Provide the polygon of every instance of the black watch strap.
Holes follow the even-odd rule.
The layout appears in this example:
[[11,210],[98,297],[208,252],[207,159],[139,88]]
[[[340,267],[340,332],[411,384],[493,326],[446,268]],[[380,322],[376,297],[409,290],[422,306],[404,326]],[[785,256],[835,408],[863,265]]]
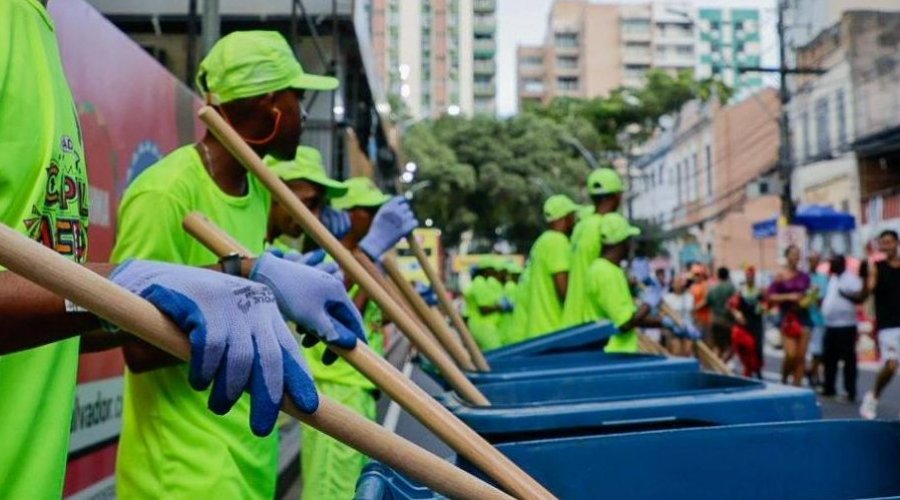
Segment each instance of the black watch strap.
[[242,277],[242,261],[244,257],[238,253],[233,252],[219,258],[219,264],[222,272],[233,276]]

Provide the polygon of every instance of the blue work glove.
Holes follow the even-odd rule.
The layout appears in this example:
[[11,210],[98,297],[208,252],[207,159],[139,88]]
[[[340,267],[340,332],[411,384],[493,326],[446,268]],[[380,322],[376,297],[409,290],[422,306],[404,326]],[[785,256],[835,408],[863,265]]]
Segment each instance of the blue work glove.
[[501,312],[508,313],[513,311],[514,307],[513,303],[506,297],[502,297],[499,303],[499,307]]
[[694,340],[700,340],[702,336],[700,331],[695,325],[690,324],[685,327],[686,334],[689,339]]
[[272,249],[270,253],[289,261],[313,267],[319,270],[331,275],[340,281],[344,283],[344,275],[340,265],[333,261],[324,261],[327,254],[323,249],[319,249],[304,253],[293,251],[283,253],[276,249]]
[[272,290],[263,285],[240,278],[208,270],[150,261],[129,260],[117,267],[109,277],[112,281],[148,300],[188,334],[191,350],[188,381],[195,390],[206,390],[212,384],[208,405],[213,412],[220,415],[227,413],[245,391],[249,391],[251,400],[250,425],[254,435],[265,436],[271,432],[276,422],[284,393],[305,413],[312,413],[318,408],[318,395],[298,347],[279,311]]
[[[284,316],[297,324],[305,336],[303,344],[307,348],[322,340],[328,344],[348,349],[355,348],[357,340],[366,342],[361,315],[345,291],[343,283],[328,274],[311,267],[289,261],[271,254],[265,254],[257,260],[250,274],[250,279],[268,286],[273,292],[279,308]],[[323,360],[328,365],[337,358],[331,351],[326,351]]]
[[341,210],[337,210],[329,206],[325,206],[320,212],[319,219],[324,226],[328,229],[330,233],[340,240],[350,231],[351,224],[348,212]]
[[438,302],[437,294],[432,287],[420,282],[416,281],[415,284],[415,290],[425,302],[428,306],[436,306]]
[[652,309],[657,309],[662,300],[663,291],[662,287],[650,286],[643,289],[640,295],[640,300]]
[[364,238],[360,242],[359,247],[374,261],[379,261],[382,255],[393,247],[401,239],[408,235],[418,226],[418,222],[410,207],[407,199],[401,196],[396,196],[382,206],[375,215],[371,228]]

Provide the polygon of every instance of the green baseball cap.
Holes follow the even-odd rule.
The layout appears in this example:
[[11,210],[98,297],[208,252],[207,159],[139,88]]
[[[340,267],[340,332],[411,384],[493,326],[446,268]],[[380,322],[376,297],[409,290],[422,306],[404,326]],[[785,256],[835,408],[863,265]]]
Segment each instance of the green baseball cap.
[[330,178],[326,173],[320,152],[314,148],[306,146],[298,146],[294,160],[286,161],[280,161],[270,156],[265,157],[265,161],[279,178],[286,182],[298,180],[305,180],[325,187],[328,198],[334,199],[345,195],[348,190],[347,184]]
[[589,195],[593,196],[600,195],[605,195],[624,192],[624,186],[619,174],[613,169],[609,168],[600,168],[592,171],[587,180],[587,188]]
[[287,42],[280,33],[273,31],[237,31],[218,40],[200,64],[195,81],[198,89],[208,103],[216,105],[243,98],[258,96],[285,89],[334,90],[340,84],[335,77],[306,74]]
[[379,207],[390,200],[391,196],[384,193],[377,187],[371,178],[367,177],[354,177],[346,181],[347,190],[346,194],[339,198],[332,200],[332,204],[335,208],[345,210],[358,207]]
[[639,228],[632,226],[628,220],[619,213],[613,212],[614,213],[603,214],[601,222],[601,240],[604,245],[612,245],[620,243],[630,237],[639,235],[641,232]]
[[551,222],[562,218],[579,209],[579,205],[565,195],[560,194],[551,196],[544,202],[543,209],[543,213],[546,221]]
[[507,261],[506,264],[506,269],[509,273],[514,274],[521,274],[523,271],[523,267],[514,261]]

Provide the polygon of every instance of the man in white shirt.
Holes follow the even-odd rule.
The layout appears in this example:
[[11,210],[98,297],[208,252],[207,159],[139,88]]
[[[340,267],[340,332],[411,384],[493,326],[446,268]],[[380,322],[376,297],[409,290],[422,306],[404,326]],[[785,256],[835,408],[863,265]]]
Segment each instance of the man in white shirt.
[[822,310],[826,329],[824,339],[823,357],[825,373],[823,396],[836,396],[835,390],[838,362],[842,361],[844,365],[843,376],[844,387],[849,401],[854,401],[856,396],[857,360],[855,347],[857,338],[857,325],[856,304],[845,296],[859,293],[862,289],[863,284],[860,277],[846,269],[846,260],[841,254],[832,258],[830,264],[830,277],[822,305]]

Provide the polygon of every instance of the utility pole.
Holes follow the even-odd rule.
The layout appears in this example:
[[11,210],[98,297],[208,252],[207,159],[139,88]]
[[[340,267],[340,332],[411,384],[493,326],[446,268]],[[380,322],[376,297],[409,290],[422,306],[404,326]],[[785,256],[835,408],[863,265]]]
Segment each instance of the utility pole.
[[786,0],[778,0],[778,18],[777,27],[779,43],[779,56],[780,60],[779,69],[780,82],[779,91],[781,106],[781,112],[779,126],[780,139],[779,148],[779,171],[782,177],[783,184],[781,196],[782,213],[788,224],[792,222],[795,212],[791,186],[793,166],[792,158],[791,137],[788,108],[790,97],[787,78],[788,70],[786,58],[787,52],[785,17]]
[[204,0],[203,5],[202,30],[201,36],[202,40],[203,55],[205,56],[220,37],[221,32],[221,28],[219,4],[219,0]]
[[790,225],[795,214],[795,207],[792,196],[791,183],[793,165],[789,116],[790,91],[788,85],[788,76],[796,74],[807,74],[820,75],[827,72],[820,68],[790,68],[787,63],[788,48],[787,44],[785,12],[787,8],[787,0],[778,0],[778,15],[777,26],[780,62],[778,68],[750,67],[740,67],[739,72],[753,72],[778,73],[780,77],[779,94],[781,106],[781,111],[779,121],[779,134],[778,171],[783,183],[781,196],[782,214]]

